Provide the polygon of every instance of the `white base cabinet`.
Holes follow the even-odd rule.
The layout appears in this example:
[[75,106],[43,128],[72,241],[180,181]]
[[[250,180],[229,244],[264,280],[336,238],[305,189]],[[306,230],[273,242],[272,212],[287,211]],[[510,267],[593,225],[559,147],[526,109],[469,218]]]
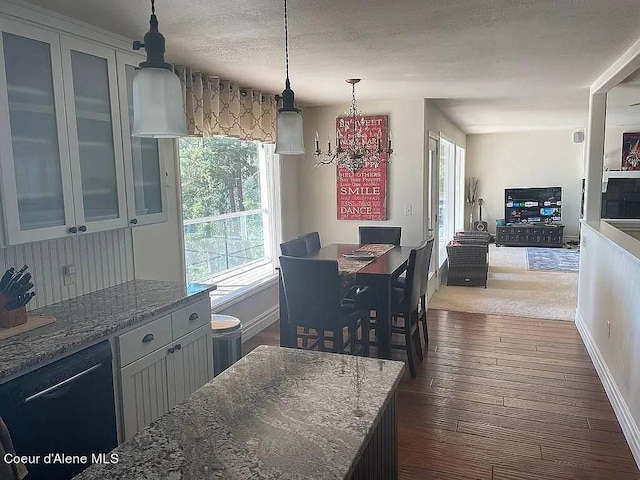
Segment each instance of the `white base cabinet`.
[[175,385],[173,359],[165,347],[133,363],[121,370],[122,405],[124,429],[123,439],[129,439],[137,432],[167,412],[175,403]]
[[[127,440],[213,378],[213,353],[211,328],[209,322],[194,324],[194,330],[177,338],[170,337],[168,343],[163,335],[165,319],[168,323],[171,317],[166,317],[148,323],[118,337],[119,351],[118,358],[119,362],[120,398],[122,426],[121,439]],[[171,316],[181,320],[186,310],[210,315],[209,298],[174,312]],[[149,343],[160,339],[164,339],[155,350],[149,353]],[[123,366],[122,360],[126,361],[135,360]],[[133,343],[132,339],[141,339]]]

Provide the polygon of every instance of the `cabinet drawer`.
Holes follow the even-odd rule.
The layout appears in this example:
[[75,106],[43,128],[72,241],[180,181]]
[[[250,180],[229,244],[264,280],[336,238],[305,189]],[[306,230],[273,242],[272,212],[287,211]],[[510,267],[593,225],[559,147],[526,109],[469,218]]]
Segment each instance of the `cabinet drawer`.
[[196,303],[192,304],[177,311],[172,314],[172,324],[173,338],[176,339],[202,326],[211,322],[211,310],[209,297],[206,298]]
[[120,366],[122,367],[129,364],[158,349],[167,345],[172,341],[171,320],[171,316],[165,316],[137,328],[118,337],[120,356]]

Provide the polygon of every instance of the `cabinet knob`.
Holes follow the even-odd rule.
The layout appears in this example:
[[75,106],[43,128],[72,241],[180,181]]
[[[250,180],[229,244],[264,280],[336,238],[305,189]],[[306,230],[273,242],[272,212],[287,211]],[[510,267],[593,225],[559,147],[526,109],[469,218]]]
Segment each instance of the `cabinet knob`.
[[76,234],[78,231],[77,227],[74,226],[69,228],[69,232],[73,234]]
[[199,317],[200,316],[196,313],[192,313],[189,317],[189,318],[190,321],[194,321],[198,319]]
[[170,347],[168,350],[169,355],[170,354],[173,354],[175,352],[175,348],[174,347]]
[[130,223],[134,225],[136,225],[138,222],[139,221],[135,218],[134,218],[130,220]]
[[181,348],[181,344],[176,344],[175,346],[175,350],[180,350]]
[[142,340],[142,343],[148,343],[153,341],[154,339],[154,335],[150,333],[149,333],[145,335]]
[[81,232],[86,232],[87,230],[87,229],[86,225],[82,225],[77,229]]

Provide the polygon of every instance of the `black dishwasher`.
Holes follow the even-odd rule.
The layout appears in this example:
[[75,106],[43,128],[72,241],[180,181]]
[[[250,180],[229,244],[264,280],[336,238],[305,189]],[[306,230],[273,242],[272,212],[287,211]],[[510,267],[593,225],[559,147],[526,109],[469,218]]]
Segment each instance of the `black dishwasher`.
[[[117,446],[116,424],[111,351],[109,343],[105,341],[0,385],[0,415],[6,424],[12,437],[16,455],[41,455],[41,462],[26,465],[29,473],[25,480],[67,480],[91,464],[92,454],[108,452]],[[43,464],[42,459],[46,454],[58,454],[88,456],[88,464]]]

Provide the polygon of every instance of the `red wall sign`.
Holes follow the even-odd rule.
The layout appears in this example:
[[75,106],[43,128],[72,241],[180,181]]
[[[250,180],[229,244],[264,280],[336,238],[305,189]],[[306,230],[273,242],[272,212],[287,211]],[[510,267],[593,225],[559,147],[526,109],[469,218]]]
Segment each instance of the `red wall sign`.
[[[354,173],[342,165],[337,165],[337,220],[386,220],[387,176],[387,161],[378,164],[378,166],[368,165]],[[364,123],[363,131],[372,150],[377,149],[379,138],[382,146],[386,146],[388,141],[388,115],[370,115],[361,117]],[[352,124],[354,120],[350,117],[337,117],[336,122],[336,129],[344,146],[348,145],[353,133]],[[380,154],[381,160],[386,160],[387,154]]]

